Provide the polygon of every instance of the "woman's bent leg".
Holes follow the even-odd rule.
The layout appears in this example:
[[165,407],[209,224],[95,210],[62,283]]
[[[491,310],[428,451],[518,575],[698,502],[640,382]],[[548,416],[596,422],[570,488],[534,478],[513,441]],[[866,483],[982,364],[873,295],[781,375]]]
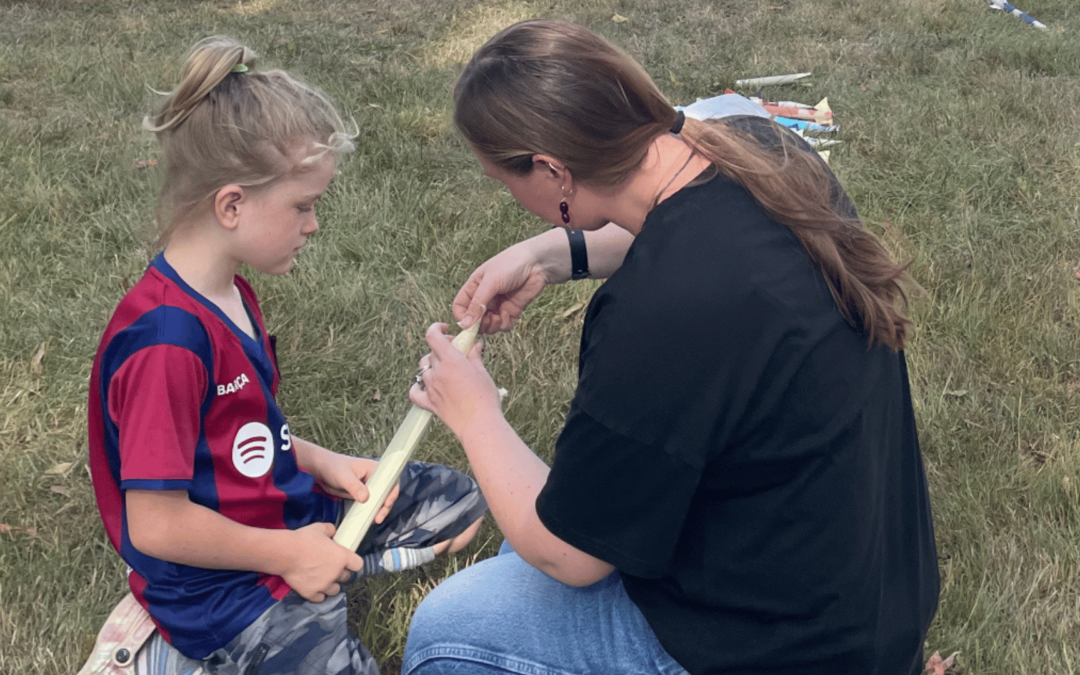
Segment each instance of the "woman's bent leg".
[[488,673],[517,673],[525,675],[657,675],[685,675],[685,671],[664,651],[639,610],[627,596],[617,572],[597,583],[582,589],[568,586],[551,578],[524,562],[517,554],[510,551],[467,568],[443,582],[426,597],[414,615],[404,658],[403,675],[466,675]]

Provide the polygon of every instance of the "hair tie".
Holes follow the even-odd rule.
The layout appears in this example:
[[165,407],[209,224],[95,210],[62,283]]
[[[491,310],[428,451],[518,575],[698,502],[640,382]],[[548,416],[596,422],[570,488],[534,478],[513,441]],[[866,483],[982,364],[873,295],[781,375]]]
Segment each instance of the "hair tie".
[[677,111],[677,116],[675,121],[670,129],[670,133],[675,134],[679,134],[684,124],[685,120],[685,116],[683,111]]
[[241,63],[237,63],[230,69],[229,73],[244,73],[248,72],[248,68],[245,64]]

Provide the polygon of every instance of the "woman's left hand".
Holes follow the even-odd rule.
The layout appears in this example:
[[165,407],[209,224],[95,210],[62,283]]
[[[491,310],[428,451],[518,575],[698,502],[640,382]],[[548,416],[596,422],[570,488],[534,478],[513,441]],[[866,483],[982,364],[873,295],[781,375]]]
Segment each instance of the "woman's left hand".
[[410,400],[415,404],[434,413],[460,438],[469,426],[493,414],[502,416],[498,390],[484,366],[482,359],[482,342],[478,341],[467,356],[452,346],[447,323],[435,323],[430,326],[424,337],[432,351],[420,360],[422,382],[413,385],[409,393]]

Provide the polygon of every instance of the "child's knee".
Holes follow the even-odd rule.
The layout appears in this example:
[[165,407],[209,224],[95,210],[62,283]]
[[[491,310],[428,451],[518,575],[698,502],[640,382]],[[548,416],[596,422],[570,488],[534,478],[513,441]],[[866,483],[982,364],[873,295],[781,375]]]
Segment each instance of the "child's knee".
[[477,519],[462,533],[452,538],[446,542],[446,552],[450,554],[456,553],[464,548],[474,539],[480,528],[483,521],[483,516]]

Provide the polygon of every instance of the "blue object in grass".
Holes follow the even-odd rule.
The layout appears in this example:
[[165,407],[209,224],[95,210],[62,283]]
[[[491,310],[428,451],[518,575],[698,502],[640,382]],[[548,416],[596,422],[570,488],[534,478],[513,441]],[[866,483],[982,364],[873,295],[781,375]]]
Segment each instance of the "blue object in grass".
[[770,114],[760,105],[738,94],[726,94],[718,96],[699,100],[687,106],[676,106],[675,109],[683,111],[686,116],[698,120],[713,119],[736,115],[749,115],[769,118]]
[[990,0],[990,6],[992,9],[1004,11],[1018,17],[1037,28],[1048,31],[1048,27],[1027,14],[1018,9],[1005,0]]
[[791,118],[777,116],[772,119],[780,125],[796,130],[805,131],[834,132],[839,130],[839,125],[825,125],[812,122],[805,120],[799,120]]

